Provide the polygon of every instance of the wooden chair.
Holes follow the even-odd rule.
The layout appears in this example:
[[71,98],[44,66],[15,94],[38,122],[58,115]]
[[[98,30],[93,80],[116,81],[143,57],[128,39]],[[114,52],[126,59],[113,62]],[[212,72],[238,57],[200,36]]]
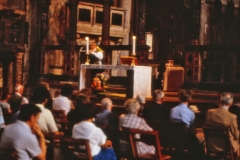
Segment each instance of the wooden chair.
[[[204,125],[203,127],[204,137],[205,135],[206,148],[206,152],[208,157],[218,159],[225,159],[238,160],[238,158],[237,153],[234,153],[234,151],[231,145],[229,135],[229,127],[219,127]],[[221,148],[224,150],[220,151],[216,148]]]
[[10,149],[0,149],[0,160],[17,160],[18,158],[16,153],[18,153],[14,150]]
[[80,159],[93,160],[91,153],[89,142],[89,140],[85,139],[76,139],[69,137],[63,137],[61,140],[63,152],[64,152],[65,159],[69,159],[74,160]]
[[[159,139],[159,132],[157,131],[144,131],[136,129],[130,129],[130,139],[133,155],[134,158],[138,160],[142,159],[156,160],[169,159],[170,157],[171,156],[166,157],[162,156],[161,151],[161,147]],[[144,142],[146,140],[148,141],[144,143],[149,143],[151,137],[155,139],[152,139],[152,142],[156,143],[154,144],[153,144],[156,150],[156,153],[154,154],[150,154],[140,155],[137,150],[137,142]],[[140,134],[140,138],[135,136],[137,135],[135,134]],[[145,138],[142,138],[143,137]]]
[[61,131],[64,133],[64,136],[69,136],[69,138],[72,134],[72,129],[74,125],[76,122],[72,122],[67,120],[68,119],[57,119],[56,122],[58,124],[60,124]]

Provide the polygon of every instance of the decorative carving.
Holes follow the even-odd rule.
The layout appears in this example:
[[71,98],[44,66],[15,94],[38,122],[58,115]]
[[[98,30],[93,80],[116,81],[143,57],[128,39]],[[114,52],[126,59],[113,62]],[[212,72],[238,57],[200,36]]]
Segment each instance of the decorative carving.
[[2,41],[2,44],[6,45],[17,46],[23,46],[24,44],[24,33],[23,35],[24,27],[24,16],[22,15],[16,14],[11,11],[7,11],[7,10],[3,12],[3,17],[1,21],[1,35],[3,36],[0,37]]
[[143,45],[145,45],[146,44],[145,39],[146,22],[146,4],[145,0],[139,0],[138,7],[138,44]]
[[22,84],[23,82],[23,78],[22,74],[23,75],[22,71],[23,65],[23,57],[24,53],[23,52],[19,52],[15,54],[16,58],[16,74],[15,79],[16,83]]

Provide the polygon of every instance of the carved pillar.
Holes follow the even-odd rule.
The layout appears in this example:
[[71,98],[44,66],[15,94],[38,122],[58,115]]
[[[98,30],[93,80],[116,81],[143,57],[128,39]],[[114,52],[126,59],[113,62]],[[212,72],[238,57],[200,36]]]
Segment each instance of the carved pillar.
[[[201,81],[202,73],[202,52],[198,51],[187,51],[185,55],[185,70],[184,72],[185,76],[184,80],[187,82],[199,82]],[[199,45],[200,43],[199,39],[200,25],[200,19],[201,5],[201,1],[197,0],[194,0],[190,1],[191,22],[191,31],[190,29],[191,35],[191,44],[194,45]]]
[[24,53],[23,52],[19,52],[15,54],[16,59],[15,72],[16,72],[15,75],[16,75],[15,78],[15,83],[23,84],[23,57]]
[[79,0],[69,0],[69,4],[67,5],[69,5],[70,13],[70,18],[71,18],[69,26],[69,44],[71,45],[75,45],[77,44],[76,41],[77,24],[77,11]]
[[136,4],[137,16],[137,32],[136,30],[137,36],[137,42],[138,46],[137,51],[137,57],[140,65],[148,65],[148,51],[149,47],[146,46],[145,36],[146,28],[146,1],[144,0],[137,0],[135,6]]
[[7,69],[8,70],[7,79],[7,87],[9,92],[12,93],[13,91],[13,84],[14,86],[13,79],[13,62],[10,62]]
[[[109,37],[110,33],[110,16],[111,8],[110,4],[112,3],[112,0],[103,0],[104,4],[103,2],[103,15],[102,32],[102,38],[101,45],[110,45],[110,41]],[[109,64],[112,64],[111,59],[112,61],[112,53],[109,51],[105,51],[105,59],[104,57],[105,63]]]
[[41,44],[44,40],[48,32],[49,27],[48,20],[48,15],[49,5],[51,4],[50,0],[39,0],[38,3],[39,8],[38,13],[38,24],[39,28],[38,37],[38,42]]

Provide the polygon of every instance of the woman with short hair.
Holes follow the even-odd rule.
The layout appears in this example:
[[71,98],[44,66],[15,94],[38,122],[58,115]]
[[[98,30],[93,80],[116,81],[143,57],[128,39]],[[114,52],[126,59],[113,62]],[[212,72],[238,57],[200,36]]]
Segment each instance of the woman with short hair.
[[[127,112],[127,114],[122,114],[119,118],[119,127],[126,128],[143,130],[144,131],[152,131],[153,129],[147,125],[147,124],[144,119],[138,116],[137,115],[140,108],[140,105],[136,99],[132,98],[133,99],[128,99],[124,104],[124,106]],[[139,142],[137,143],[138,147],[138,153],[141,154],[153,154],[155,153],[155,149],[154,146],[149,146],[142,142]]]

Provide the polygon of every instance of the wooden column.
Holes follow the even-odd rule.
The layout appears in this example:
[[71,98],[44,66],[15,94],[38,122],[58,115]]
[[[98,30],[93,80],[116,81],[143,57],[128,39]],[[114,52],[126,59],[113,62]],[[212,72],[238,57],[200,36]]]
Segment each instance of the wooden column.
[[69,0],[70,17],[71,18],[69,28],[69,44],[71,45],[75,45],[77,44],[76,41],[77,24],[77,11],[79,0]]
[[[101,45],[110,45],[110,41],[109,37],[110,33],[110,18],[111,6],[112,0],[103,0],[104,4],[103,2],[103,15],[102,32],[102,38]],[[103,62],[104,63],[108,64],[112,64],[111,59],[112,61],[112,52],[108,51],[105,51],[105,56]]]
[[140,65],[148,65],[148,51],[149,47],[143,47],[146,46],[145,36],[146,28],[146,1],[144,0],[137,0],[135,6],[136,4],[136,10],[138,15],[137,16],[137,32],[136,30],[137,36],[137,45],[138,43],[137,52],[137,56],[139,64]]
[[41,44],[44,40],[48,32],[49,27],[48,20],[48,13],[49,7],[51,3],[50,0],[39,0],[38,3],[39,8],[38,9],[38,31],[39,29],[38,34],[38,43],[40,43]]
[[[185,82],[199,82],[201,81],[202,71],[202,55],[200,51],[187,51],[185,55],[185,69],[184,74],[185,74],[184,78]],[[199,45],[200,43],[199,39],[200,21],[201,3],[201,1],[197,0],[194,0],[190,1],[191,19],[191,31],[190,29],[191,34],[191,38],[190,43],[193,45]]]

